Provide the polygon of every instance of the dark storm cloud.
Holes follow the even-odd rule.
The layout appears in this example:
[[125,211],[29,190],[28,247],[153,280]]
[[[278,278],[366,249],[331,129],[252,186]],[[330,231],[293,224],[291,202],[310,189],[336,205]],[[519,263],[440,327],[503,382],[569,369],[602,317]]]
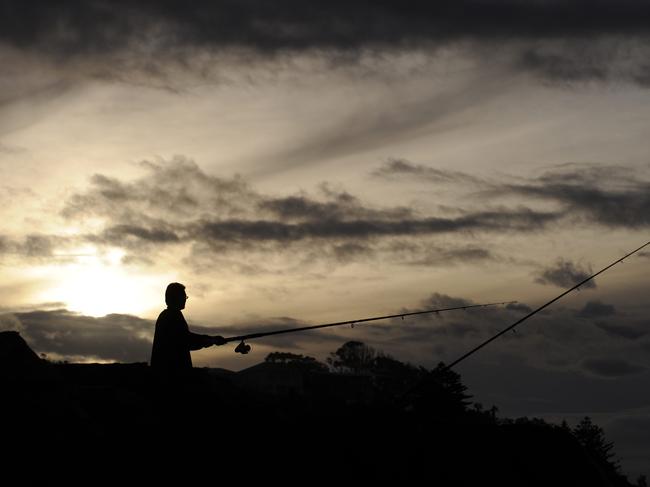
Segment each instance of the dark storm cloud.
[[584,369],[596,375],[604,377],[613,378],[630,375],[638,374],[644,371],[646,367],[630,363],[625,360],[617,358],[595,358],[585,360],[582,365]]
[[[84,358],[92,360],[119,361],[124,362],[148,361],[153,335],[153,322],[132,315],[112,314],[100,318],[96,318],[73,313],[64,309],[45,311],[17,312],[4,317],[12,317],[14,321],[12,329],[18,328],[22,335],[31,347],[37,352],[65,357]],[[8,320],[4,320],[3,324],[8,327]]]
[[[534,281],[541,284],[549,284],[565,288],[571,287],[585,279],[593,273],[590,268],[585,268],[570,261],[566,261],[560,258],[554,266],[542,270],[540,274]],[[592,279],[581,286],[584,288],[595,288],[596,284]]]
[[261,51],[314,48],[355,49],[365,46],[443,42],[461,39],[557,38],[596,37],[604,35],[646,35],[650,30],[650,8],[646,3],[629,0],[584,2],[580,0],[526,2],[469,0],[407,3],[392,1],[370,4],[360,1],[323,1],[306,3],[296,0],[283,0],[270,3],[257,0],[226,0],[216,1],[110,2],[56,1],[4,2],[0,19],[0,40],[15,47],[45,49],[60,55],[114,51],[139,43],[156,43],[161,50],[182,46],[221,48],[231,46],[249,47]]
[[585,305],[577,314],[578,317],[585,318],[600,318],[616,314],[616,310],[614,306],[603,303],[599,301],[588,301]]
[[226,52],[233,53],[245,62],[286,52],[325,54],[333,64],[358,63],[364,53],[404,50],[435,51],[439,46],[460,45],[473,55],[509,52],[511,69],[530,72],[551,80],[616,79],[621,78],[646,86],[650,80],[646,41],[650,31],[650,6],[645,2],[630,0],[613,1],[555,0],[528,2],[512,0],[455,0],[400,2],[396,0],[373,3],[358,0],[303,2],[296,0],[282,0],[269,3],[257,0],[234,0],[182,2],[178,0],[105,2],[76,0],[30,1],[8,0],[0,8],[0,46],[48,59],[58,68],[68,62],[88,65],[90,76],[128,81],[134,71],[164,87],[170,87],[168,64],[203,75],[210,71],[210,56]]

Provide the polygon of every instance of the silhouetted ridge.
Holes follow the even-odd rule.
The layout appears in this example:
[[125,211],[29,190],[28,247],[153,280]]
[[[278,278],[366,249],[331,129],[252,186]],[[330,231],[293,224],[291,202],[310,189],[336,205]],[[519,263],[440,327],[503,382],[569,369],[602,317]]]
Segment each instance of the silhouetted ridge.
[[0,333],[0,370],[3,376],[11,371],[18,373],[27,369],[32,369],[41,366],[42,361],[28,345],[18,332],[14,331],[5,331]]

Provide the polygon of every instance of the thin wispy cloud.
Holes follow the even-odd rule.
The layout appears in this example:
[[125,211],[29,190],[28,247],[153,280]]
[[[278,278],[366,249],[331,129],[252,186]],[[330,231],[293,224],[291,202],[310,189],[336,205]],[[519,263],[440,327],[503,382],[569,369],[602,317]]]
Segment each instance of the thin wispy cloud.
[[462,184],[478,184],[482,186],[486,185],[488,181],[463,172],[437,168],[420,164],[415,164],[407,160],[394,158],[388,160],[381,166],[371,173],[374,177],[390,179],[397,178],[405,178],[434,183],[445,184],[455,183]]

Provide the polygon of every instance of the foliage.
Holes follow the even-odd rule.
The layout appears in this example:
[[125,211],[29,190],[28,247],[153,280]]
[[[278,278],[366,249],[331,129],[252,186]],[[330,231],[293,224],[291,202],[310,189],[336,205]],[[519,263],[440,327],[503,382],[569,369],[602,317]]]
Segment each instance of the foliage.
[[572,432],[574,436],[583,446],[593,458],[610,472],[616,474],[620,473],[620,467],[617,460],[614,459],[614,455],[612,451],[613,446],[613,442],[607,442],[602,428],[592,422],[591,418],[587,416],[583,418],[577,426],[573,428]]
[[344,344],[327,358],[327,362],[335,371],[342,372],[350,372],[356,374],[370,374],[377,353],[375,349],[359,341],[349,341]]
[[293,367],[297,367],[306,370],[316,372],[327,372],[328,370],[327,366],[312,357],[299,354],[295,354],[287,352],[273,352],[268,354],[265,360],[266,363],[281,364],[287,365]]

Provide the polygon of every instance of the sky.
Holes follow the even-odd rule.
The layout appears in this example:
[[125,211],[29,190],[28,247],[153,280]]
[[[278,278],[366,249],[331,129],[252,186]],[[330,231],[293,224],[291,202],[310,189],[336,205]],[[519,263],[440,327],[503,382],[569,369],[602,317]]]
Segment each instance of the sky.
[[[230,345],[193,352],[194,365],[243,370],[277,349],[324,359],[348,340],[360,340],[405,362],[429,367],[449,362],[579,281],[648,241],[650,222],[650,4],[632,0],[561,1],[471,0],[424,2],[296,1],[7,1],[0,3],[0,297],[0,330],[18,330],[34,350],[53,360],[88,362],[147,362],[156,318],[163,307],[167,283],[184,282],[189,298],[184,314],[194,332],[229,335],[443,307],[517,300],[517,304],[255,340],[249,356],[234,354]],[[574,423],[587,414],[603,427],[630,478],[650,473],[650,329],[648,292],[650,251],[647,247],[457,366],[474,399],[511,417],[527,416]]]

